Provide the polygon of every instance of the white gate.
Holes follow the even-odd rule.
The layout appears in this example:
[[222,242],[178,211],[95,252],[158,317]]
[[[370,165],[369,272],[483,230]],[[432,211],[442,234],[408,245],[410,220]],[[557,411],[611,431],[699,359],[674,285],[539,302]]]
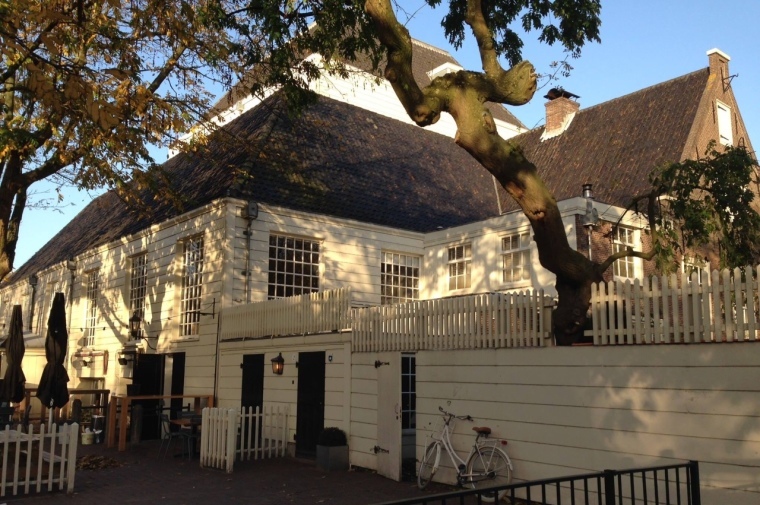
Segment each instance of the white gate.
[[288,423],[289,411],[287,407],[279,406],[267,406],[263,409],[257,408],[236,409],[204,408],[203,413],[201,433],[201,449],[200,462],[201,466],[222,469],[229,473],[233,470],[234,461],[238,455],[241,460],[259,459],[285,456],[288,442]]
[[45,424],[41,425],[38,433],[34,433],[34,426],[30,425],[27,432],[7,426],[0,433],[0,456],[2,463],[0,467],[0,497],[5,496],[9,488],[13,495],[28,494],[32,491],[52,491],[56,485],[58,490],[66,489],[66,493],[73,493],[74,487],[79,430],[79,424],[58,426],[54,424],[47,433]]

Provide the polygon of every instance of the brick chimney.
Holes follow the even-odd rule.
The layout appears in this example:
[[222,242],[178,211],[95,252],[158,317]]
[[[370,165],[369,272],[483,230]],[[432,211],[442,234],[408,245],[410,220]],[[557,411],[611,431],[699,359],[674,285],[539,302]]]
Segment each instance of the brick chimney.
[[723,79],[729,77],[728,66],[730,58],[727,54],[716,48],[715,48],[708,51],[707,52],[709,63],[709,69],[711,75],[715,74],[718,78]]
[[557,136],[564,132],[569,126],[575,114],[579,109],[579,103],[573,99],[579,98],[579,96],[561,89],[553,88],[543,97],[550,101],[545,104],[546,110],[546,115],[545,130],[542,136],[542,140]]

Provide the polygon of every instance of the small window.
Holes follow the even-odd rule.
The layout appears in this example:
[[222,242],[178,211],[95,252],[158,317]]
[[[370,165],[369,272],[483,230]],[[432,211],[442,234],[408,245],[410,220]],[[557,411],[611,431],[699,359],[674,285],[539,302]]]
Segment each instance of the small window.
[[732,123],[731,118],[731,108],[721,102],[716,102],[717,110],[717,114],[718,132],[721,144],[726,145],[733,145]]
[[276,235],[270,235],[269,248],[268,299],[275,299],[311,293],[319,290],[320,243],[314,240]]
[[403,354],[401,358],[402,360],[402,373],[401,377],[402,381],[401,402],[402,430],[410,430],[416,428],[416,357],[412,354]]
[[517,283],[526,281],[530,279],[531,271],[530,246],[530,233],[526,232],[503,237],[501,241],[502,259],[502,281],[505,283]]
[[395,253],[383,252],[381,267],[381,304],[386,305],[407,302],[419,299],[419,282],[421,257]]
[[449,280],[449,290],[467,289],[471,287],[471,244],[465,244],[463,245],[449,247],[448,252]]
[[[635,229],[623,226],[617,226],[614,231],[613,236],[613,241],[612,250],[613,254],[630,248],[635,249]],[[616,260],[613,265],[614,278],[627,279],[635,279],[635,258],[630,256]]]

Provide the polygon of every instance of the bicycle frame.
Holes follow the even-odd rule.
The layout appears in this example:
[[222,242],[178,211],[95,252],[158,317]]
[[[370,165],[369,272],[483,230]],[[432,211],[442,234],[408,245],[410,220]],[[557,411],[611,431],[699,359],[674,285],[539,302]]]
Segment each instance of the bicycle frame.
[[[465,473],[466,469],[466,462],[470,460],[474,453],[480,454],[480,449],[484,447],[497,447],[498,439],[486,440],[481,440],[481,434],[476,435],[476,439],[466,459],[462,459],[453,447],[451,440],[451,430],[450,425],[452,420],[458,417],[448,413],[443,414],[444,420],[443,427],[437,440],[434,433],[430,435],[431,439],[442,446],[446,451],[452,464],[457,470],[457,481],[461,485],[487,479],[489,476],[479,476],[476,480],[472,474]],[[436,458],[435,467],[438,467],[439,463],[440,453],[438,453]]]

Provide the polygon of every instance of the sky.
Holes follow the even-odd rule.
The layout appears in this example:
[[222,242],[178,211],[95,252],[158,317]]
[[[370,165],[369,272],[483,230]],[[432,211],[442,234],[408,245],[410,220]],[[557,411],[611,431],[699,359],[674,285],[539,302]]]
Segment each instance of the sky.
[[[716,47],[730,56],[729,71],[733,77],[731,84],[739,105],[741,115],[756,150],[760,145],[760,49],[760,38],[756,36],[757,22],[760,18],[760,2],[753,0],[642,0],[631,1],[608,0],[602,3],[601,43],[586,44],[580,58],[568,60],[573,69],[569,77],[562,77],[539,90],[530,104],[510,109],[529,129],[542,125],[545,112],[543,95],[552,87],[560,86],[579,96],[578,101],[583,109],[708,66],[707,51]],[[28,209],[22,222],[15,264],[19,267],[72,219],[92,198],[92,194],[68,189],[65,194],[64,206],[61,210]],[[477,48],[471,37],[460,50],[456,50],[448,44],[440,26],[443,8],[432,10],[421,0],[403,0],[407,12],[417,12],[407,25],[414,38],[449,51],[466,69],[480,70]],[[539,73],[551,73],[550,62],[566,59],[562,47],[538,44],[533,33],[524,37],[523,58],[532,62]],[[165,152],[156,152],[156,160],[166,159]],[[45,192],[45,186],[33,188]]]

